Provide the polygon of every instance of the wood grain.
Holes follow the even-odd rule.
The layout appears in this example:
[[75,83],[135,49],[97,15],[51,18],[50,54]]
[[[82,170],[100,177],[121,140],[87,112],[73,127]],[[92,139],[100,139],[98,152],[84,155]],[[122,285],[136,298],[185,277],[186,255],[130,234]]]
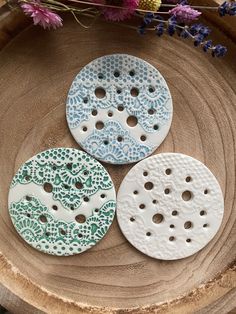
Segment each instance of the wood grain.
[[[236,109],[235,82],[236,78],[235,47],[232,40],[224,33],[214,28],[214,41],[225,43],[230,51],[225,59],[213,59],[194,48],[190,43],[174,38],[139,37],[131,30],[125,30],[113,25],[108,27],[103,23],[98,23],[90,30],[83,30],[69,17],[64,22],[64,27],[58,31],[46,32],[38,28],[30,27],[11,40],[5,48],[0,51],[0,136],[1,140],[0,153],[0,202],[1,207],[0,232],[0,281],[10,290],[40,310],[52,313],[80,313],[102,312],[175,313],[225,313],[236,307],[235,298],[236,279],[235,270],[235,234],[236,228],[235,191]],[[223,223],[217,235],[206,248],[191,257],[182,260],[166,262],[152,259],[135,250],[123,237],[115,221],[107,235],[97,246],[85,253],[76,256],[59,258],[43,254],[28,246],[16,233],[9,218],[7,206],[7,197],[9,185],[13,175],[21,163],[38,152],[47,148],[61,146],[78,147],[68,130],[65,119],[65,102],[68,89],[76,73],[87,63],[96,57],[115,52],[129,53],[145,59],[158,68],[166,79],[172,93],[174,104],[174,115],[172,128],[167,138],[156,153],[170,151],[188,154],[204,162],[218,178],[225,196],[225,213]],[[131,166],[113,166],[105,164],[113,179],[117,190],[125,174]]]
[[[17,313],[18,314],[41,314],[45,313],[41,311],[30,305],[24,301],[14,294],[9,290],[2,285],[0,283],[0,305],[9,311],[6,314],[12,313],[11,314]],[[0,308],[0,313],[4,313],[5,312],[1,312],[1,306]]]
[[3,2],[0,2],[0,49],[4,47],[7,43],[19,33],[28,25],[29,25],[29,21],[24,14],[17,10],[11,11],[10,11],[8,6]]

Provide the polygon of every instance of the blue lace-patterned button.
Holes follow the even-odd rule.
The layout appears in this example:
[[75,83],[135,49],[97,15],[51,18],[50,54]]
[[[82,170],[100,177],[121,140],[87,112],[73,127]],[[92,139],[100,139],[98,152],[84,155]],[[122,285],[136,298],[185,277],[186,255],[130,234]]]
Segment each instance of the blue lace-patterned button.
[[133,56],[122,54],[117,54],[113,55],[109,55],[96,59],[84,67],[75,78],[69,92],[67,102],[67,119],[70,130],[75,139],[81,147],[96,158],[109,163],[120,164],[135,162],[144,158],[151,154],[162,142],[168,133],[171,124],[172,116],[172,101],[170,92],[164,79],[157,69],[143,60]]

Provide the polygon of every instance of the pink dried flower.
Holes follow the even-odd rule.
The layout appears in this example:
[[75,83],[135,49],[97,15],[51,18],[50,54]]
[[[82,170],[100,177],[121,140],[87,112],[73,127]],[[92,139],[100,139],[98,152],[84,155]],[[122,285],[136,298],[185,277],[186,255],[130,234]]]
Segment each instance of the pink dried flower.
[[201,12],[198,11],[194,9],[193,9],[188,5],[183,5],[179,4],[168,12],[172,15],[175,16],[179,23],[180,22],[188,23],[195,20],[201,15]]
[[117,8],[101,7],[100,9],[102,12],[106,20],[113,21],[121,21],[131,17],[137,8],[139,0],[94,0],[94,2],[106,5],[111,5],[125,8],[126,9]]
[[32,17],[34,22],[34,25],[39,25],[43,27],[44,29],[52,27],[54,29],[55,29],[62,26],[62,18],[57,14],[46,8],[41,5],[40,1],[33,1],[35,2],[27,3],[21,3],[20,5],[24,13],[28,16]]

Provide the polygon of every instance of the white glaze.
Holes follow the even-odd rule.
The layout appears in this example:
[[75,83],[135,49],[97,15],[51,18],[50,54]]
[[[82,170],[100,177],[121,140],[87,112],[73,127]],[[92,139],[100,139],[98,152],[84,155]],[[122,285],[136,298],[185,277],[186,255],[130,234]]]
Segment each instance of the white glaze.
[[[132,168],[124,179],[120,187],[117,198],[117,215],[119,224],[123,233],[130,243],[143,253],[155,258],[167,260],[173,260],[183,258],[192,255],[204,247],[216,234],[221,224],[224,210],[224,202],[222,193],[219,185],[216,179],[209,169],[199,161],[191,157],[182,154],[170,153],[165,153],[152,156],[138,163]],[[155,214],[161,214],[163,217],[163,221],[159,223],[154,223],[152,219]],[[183,191],[190,191],[192,195],[191,199],[187,201],[182,198]],[[146,190],[144,186],[145,182],[152,182],[154,186],[151,190]],[[189,221],[193,224],[189,229],[185,229],[184,224]],[[166,169],[171,169],[171,174],[165,174]],[[146,204],[144,209],[139,208],[139,204]],[[192,181],[186,183],[186,178],[190,176]],[[173,211],[179,212],[176,216],[171,215]],[[165,189],[169,189],[171,193],[165,194]],[[200,211],[205,211],[206,215],[200,215]],[[145,171],[149,172],[147,176],[142,175]],[[175,237],[173,241],[168,240],[171,237]],[[192,242],[185,242],[188,238]],[[132,193],[137,190],[139,194]],[[206,189],[208,194],[203,194]],[[136,219],[132,222],[130,218]],[[174,228],[169,227],[174,224]],[[151,232],[151,236],[146,234]],[[153,204],[154,199],[157,203]],[[203,227],[206,223],[207,227]]]

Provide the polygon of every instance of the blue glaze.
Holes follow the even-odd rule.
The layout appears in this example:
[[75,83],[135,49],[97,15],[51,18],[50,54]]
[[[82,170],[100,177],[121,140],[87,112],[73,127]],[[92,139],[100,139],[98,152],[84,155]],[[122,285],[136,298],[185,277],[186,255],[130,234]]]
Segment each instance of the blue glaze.
[[[157,69],[141,59],[132,56],[120,54],[103,56],[95,60],[84,67],[75,78],[70,89],[67,100],[67,119],[69,127],[76,140],[85,150],[96,158],[110,163],[121,164],[134,162],[144,158],[151,154],[160,144],[164,139],[168,132],[171,123],[172,115],[172,102],[170,93],[167,85],[164,79]],[[110,118],[106,117],[104,121],[104,110],[115,112],[121,104],[124,108],[122,114],[129,116],[135,116],[138,121],[138,127],[142,129],[142,134],[148,137],[143,143],[140,139],[140,132],[134,132],[117,114]],[[105,98],[98,98],[95,93],[96,88],[103,88],[105,91]],[[104,128],[100,130],[95,129],[95,122],[101,120],[104,124]],[[76,129],[80,130],[82,125],[88,127],[87,134],[77,132]],[[137,88],[138,94],[135,98],[131,92],[133,88]],[[97,110],[97,116],[93,118],[92,113],[93,109]],[[122,142],[117,141],[117,136],[123,136]],[[103,143],[107,138],[108,144]]]

